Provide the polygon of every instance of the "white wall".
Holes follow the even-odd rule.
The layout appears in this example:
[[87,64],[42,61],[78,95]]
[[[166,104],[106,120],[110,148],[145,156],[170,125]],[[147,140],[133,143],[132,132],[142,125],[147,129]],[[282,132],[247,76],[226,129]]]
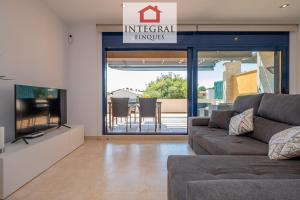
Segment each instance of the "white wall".
[[299,79],[298,77],[300,77],[299,74],[300,72],[299,67],[300,63],[299,58],[299,52],[300,48],[299,39],[300,39],[299,34],[300,34],[299,30],[296,32],[290,32],[290,54],[289,62],[290,70],[289,68],[290,84],[290,93],[293,94],[299,93],[300,88],[298,83]]
[[296,56],[297,61],[296,62],[296,74],[297,74],[295,78],[296,80],[296,93],[300,94],[300,23],[298,27],[297,40]]
[[290,35],[290,93],[295,94],[300,94],[300,51],[300,27],[298,27],[298,31],[296,32],[291,32]]
[[101,74],[101,70],[98,64],[98,60],[102,56],[98,54],[99,42],[99,36],[96,31],[96,25],[75,25],[69,27],[69,32],[73,37],[73,42],[69,45],[68,68],[67,84],[68,94],[68,121],[72,124],[83,124],[85,127],[85,136],[96,136],[100,134],[101,126],[101,84],[100,80]]
[[24,1],[14,0],[0,0],[0,75],[5,75],[15,80],[11,81],[0,81],[0,125],[5,126],[6,130],[6,141],[10,140],[14,138],[14,105],[13,84],[24,84],[42,86],[65,88],[66,44],[66,30],[63,23],[48,7],[38,0],[28,0]]

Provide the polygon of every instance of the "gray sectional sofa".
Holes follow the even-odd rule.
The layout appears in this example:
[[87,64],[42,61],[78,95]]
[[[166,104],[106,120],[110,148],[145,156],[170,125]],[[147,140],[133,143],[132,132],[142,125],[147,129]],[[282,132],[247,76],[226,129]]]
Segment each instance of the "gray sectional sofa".
[[239,96],[234,103],[232,112],[236,114],[240,113],[250,108],[254,108],[254,131],[244,136],[228,136],[228,130],[219,128],[208,128],[209,119],[196,117],[190,118],[188,123],[189,135],[189,143],[191,147],[198,156],[170,156],[168,160],[168,200],[234,200],[241,199],[245,200],[249,199],[276,200],[286,199],[293,200],[300,199],[300,158],[282,161],[270,160],[268,156],[268,143],[271,137],[278,132],[293,126],[300,126],[300,95],[289,95],[259,94],[261,95]]

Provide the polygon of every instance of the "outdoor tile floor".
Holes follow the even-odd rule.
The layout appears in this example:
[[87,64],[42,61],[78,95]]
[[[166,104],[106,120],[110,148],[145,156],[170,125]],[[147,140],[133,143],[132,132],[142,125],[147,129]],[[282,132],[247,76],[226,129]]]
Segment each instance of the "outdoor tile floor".
[[[181,113],[175,114],[163,113],[162,116],[162,125],[160,130],[158,125],[157,128],[157,134],[180,134],[187,133],[187,114]],[[135,123],[133,115],[132,118],[131,129],[129,126],[129,121],[128,124],[128,131],[127,133],[132,134],[154,134],[155,132],[154,123],[154,119],[150,118],[145,118],[143,122],[142,123],[142,130],[140,133],[139,128],[138,115]],[[126,133],[126,127],[125,120],[125,119],[120,120],[119,118],[117,126],[115,123],[113,130],[108,129],[110,134],[114,133],[119,134]]]

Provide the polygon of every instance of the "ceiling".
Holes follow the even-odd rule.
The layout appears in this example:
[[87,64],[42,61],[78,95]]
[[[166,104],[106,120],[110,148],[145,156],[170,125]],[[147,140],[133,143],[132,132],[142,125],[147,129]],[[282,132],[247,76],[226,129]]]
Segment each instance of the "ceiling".
[[[181,24],[295,24],[300,22],[300,0],[162,0],[161,2],[178,2],[178,23]],[[46,2],[50,8],[64,20],[66,24],[82,23],[111,24],[122,24],[122,0],[39,0]],[[291,5],[286,8],[281,8],[279,7],[287,2]],[[126,2],[142,2],[135,0],[126,0]]]

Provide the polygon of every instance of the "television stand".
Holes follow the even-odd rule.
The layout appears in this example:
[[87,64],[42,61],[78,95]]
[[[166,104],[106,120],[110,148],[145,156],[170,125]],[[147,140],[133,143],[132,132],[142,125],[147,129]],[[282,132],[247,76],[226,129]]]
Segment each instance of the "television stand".
[[[62,128],[60,129],[55,129],[41,137],[31,140],[28,145],[23,142],[17,142],[13,144],[5,144],[5,152],[0,154],[0,199],[7,199],[7,197],[34,178],[38,176],[57,162],[72,152],[84,143],[84,127],[80,125],[71,125],[71,129]],[[26,199],[25,197],[20,199]]]
[[63,125],[59,125],[59,126],[55,128],[58,129],[61,127],[65,127],[70,129],[71,127],[64,124]]
[[25,137],[21,137],[14,139],[11,143],[13,144],[18,141],[22,139],[26,144],[29,144]]
[[43,132],[39,133],[30,135],[22,136],[24,137],[19,137],[14,140],[11,142],[12,144],[20,140],[22,140],[27,144],[29,144],[27,140],[30,139],[32,139],[40,137],[44,135],[44,133]]

